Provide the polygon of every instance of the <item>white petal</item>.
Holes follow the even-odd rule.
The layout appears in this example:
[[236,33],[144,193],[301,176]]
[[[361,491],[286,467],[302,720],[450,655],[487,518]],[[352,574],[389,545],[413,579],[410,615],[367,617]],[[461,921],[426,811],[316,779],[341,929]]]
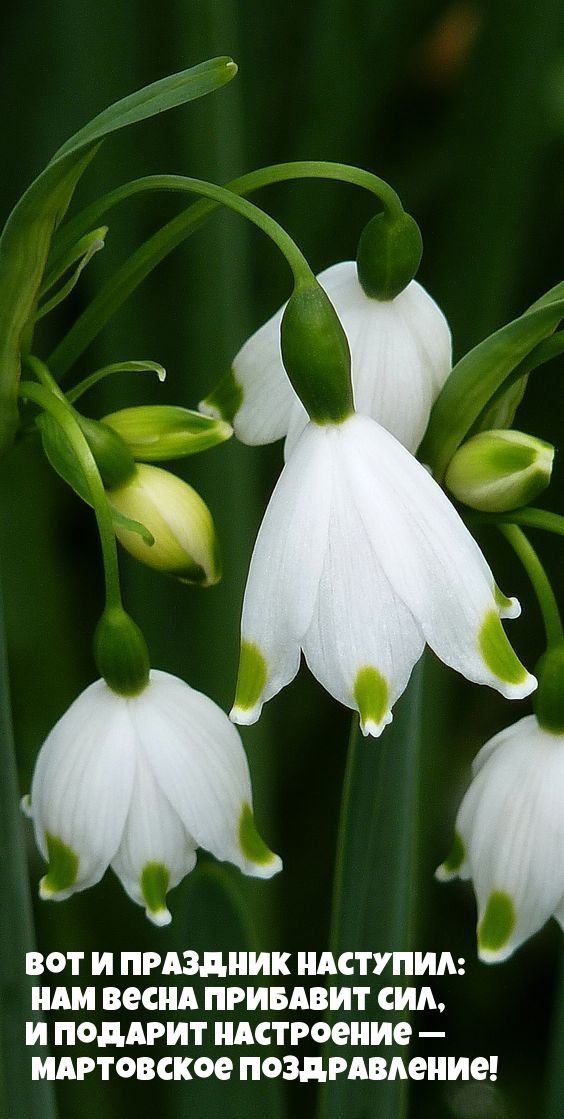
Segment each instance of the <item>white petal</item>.
[[[331,496],[331,440],[334,434],[333,427],[322,428],[310,423],[300,438],[297,448],[282,472],[263,519],[252,556],[244,599],[242,619],[242,655],[238,693],[232,715],[235,721],[245,723],[256,721],[264,701],[273,696],[296,675],[299,667],[301,641],[311,622],[325,555]],[[256,689],[243,695],[241,689],[242,676],[246,671],[244,659],[250,649],[261,658],[262,671]]]
[[141,742],[138,747],[136,770],[130,806],[121,843],[111,865],[130,897],[138,904],[144,906],[149,920],[158,925],[169,924],[171,917],[165,903],[166,892],[178,884],[194,867],[196,860],[196,844],[187,832],[179,816],[163,793],[144,754]]
[[242,403],[233,420],[233,426],[236,436],[243,442],[251,445],[266,444],[281,438],[287,433],[292,405],[298,399],[285,372],[280,351],[280,326],[285,305],[249,338],[237,355],[233,363],[233,373],[243,392]]
[[327,550],[313,621],[304,639],[303,648],[310,670],[336,699],[348,706],[360,710],[364,732],[378,736],[391,720],[391,707],[406,687],[413,666],[422,654],[425,640],[412,616],[395,594],[381,569],[337,461],[334,465],[333,492]]
[[[542,732],[533,716],[517,723],[512,735],[496,745],[483,762],[466,795],[461,811],[467,816],[468,858],[478,903],[480,956],[486,963],[505,960],[529,937],[538,931],[560,904],[564,891],[564,739]],[[504,919],[507,923],[507,936],[500,933]]]
[[281,863],[252,832],[252,795],[247,759],[238,733],[222,710],[208,698],[175,677],[163,672],[152,671],[150,685],[140,697],[135,709],[136,728],[149,766],[166,799],[176,812],[194,843],[205,848],[220,859],[231,861],[246,873],[261,877],[270,877],[280,869]]
[[44,856],[48,859],[48,835],[69,849],[79,859],[75,876],[69,875],[67,864],[61,879],[61,868],[53,870],[41,884],[42,896],[61,899],[96,882],[101,878],[119,846],[130,802],[135,768],[135,738],[130,716],[130,701],[115,695],[101,679],[90,686],[79,696],[52,730],[40,752],[32,781],[31,806],[38,846]]
[[348,473],[351,492],[381,565],[394,590],[417,620],[428,643],[442,660],[475,682],[489,684],[509,698],[522,698],[534,690],[537,681],[519,665],[499,623],[501,608],[496,600],[493,576],[478,546],[446,496],[424,467],[392,436],[379,425],[365,417],[355,415],[340,427],[343,441],[342,461]]

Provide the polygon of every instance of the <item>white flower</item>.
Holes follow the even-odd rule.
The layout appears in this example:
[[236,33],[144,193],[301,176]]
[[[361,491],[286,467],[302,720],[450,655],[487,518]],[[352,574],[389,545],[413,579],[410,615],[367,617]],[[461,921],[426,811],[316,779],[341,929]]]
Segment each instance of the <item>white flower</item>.
[[297,674],[302,648],[311,671],[334,697],[360,713],[364,731],[377,736],[391,719],[391,707],[405,688],[426,641],[443,661],[476,682],[492,685],[509,698],[520,698],[532,692],[537,682],[520,664],[504,633],[500,618],[517,616],[519,604],[501,595],[482,553],[444,493],[428,473],[396,439],[368,417],[353,415],[340,425],[308,425],[280,476],[260,529],[251,562],[243,608],[241,663],[232,719],[242,724],[256,722],[263,704]]
[[464,798],[457,818],[455,841],[450,855],[436,873],[440,881],[455,878],[472,879],[478,903],[478,953],[483,962],[493,963],[505,960],[553,915],[564,929],[564,736],[543,730],[534,715],[529,715],[495,736],[482,748],[473,765],[473,780]]
[[[319,282],[331,299],[348,339],[352,361],[352,377],[356,411],[374,418],[412,451],[416,450],[426,429],[432,406],[451,370],[451,334],[442,312],[423,288],[414,280],[393,300],[381,301],[368,297],[359,283],[355,261],[334,264],[318,276]],[[280,353],[280,326],[283,307],[245,343],[233,363],[237,409],[232,420],[237,438],[248,444],[270,443],[287,435],[286,455],[291,452],[308,419],[307,414],[286,375]],[[216,416],[220,410],[215,406],[213,396],[200,404],[200,409]]]
[[165,894],[194,868],[197,847],[202,846],[218,858],[232,862],[247,874],[267,878],[281,870],[281,860],[270,852],[254,828],[250,779],[247,761],[239,735],[222,710],[209,699],[169,673],[152,670],[148,686],[136,697],[126,698],[113,692],[102,679],[89,686],[73,703],[48,736],[37,758],[28,810],[33,819],[38,847],[50,866],[40,885],[41,897],[60,900],[99,881],[110,864],[133,900],[146,908],[147,915],[157,926],[170,923]]

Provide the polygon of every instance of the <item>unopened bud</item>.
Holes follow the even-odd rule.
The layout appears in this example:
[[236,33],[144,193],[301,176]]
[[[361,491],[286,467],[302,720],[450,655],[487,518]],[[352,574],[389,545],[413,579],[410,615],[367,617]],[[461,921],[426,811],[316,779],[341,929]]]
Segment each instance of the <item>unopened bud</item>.
[[221,577],[219,553],[213,520],[205,503],[192,487],[168,471],[154,466],[138,464],[130,480],[124,485],[107,493],[110,504],[121,514],[143,525],[155,540],[151,546],[138,534],[119,524],[114,527],[121,544],[137,559],[155,569],[175,576],[185,582],[206,586],[216,583]]
[[177,406],[161,405],[129,407],[105,416],[102,422],[117,433],[135,459],[147,462],[168,460],[194,454],[212,447],[229,439],[232,434],[231,426],[221,420]]
[[555,449],[552,445],[527,434],[513,430],[492,430],[474,435],[455,452],[447,470],[445,478],[447,487],[457,499],[474,509],[489,512],[505,512],[527,504],[537,497],[550,483]]
[[370,220],[363,230],[358,244],[357,257],[358,278],[367,296],[382,301],[393,300],[413,279],[419,267],[423,249],[421,234],[418,225],[410,215],[404,212],[398,217],[391,218],[382,212]]

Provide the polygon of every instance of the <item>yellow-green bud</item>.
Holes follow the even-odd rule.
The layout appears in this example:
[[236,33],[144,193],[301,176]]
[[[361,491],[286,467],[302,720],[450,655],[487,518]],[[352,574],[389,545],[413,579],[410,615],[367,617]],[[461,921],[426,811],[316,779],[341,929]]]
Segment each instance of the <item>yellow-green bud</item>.
[[175,576],[185,582],[206,586],[216,583],[221,576],[218,545],[213,520],[205,503],[192,487],[168,471],[151,465],[139,464],[126,484],[108,492],[108,498],[113,508],[126,517],[141,523],[155,539],[151,546],[138,534],[119,524],[115,525],[116,535],[122,545],[137,559],[155,569]]
[[527,504],[537,497],[550,483],[555,449],[552,445],[527,434],[513,430],[492,430],[474,435],[456,451],[446,472],[445,481],[448,488],[457,499],[474,509],[489,512],[505,512]]
[[119,606],[106,608],[95,631],[93,647],[95,660],[98,670],[110,688],[120,695],[129,696],[137,695],[144,690],[149,681],[150,664],[148,652],[144,637],[140,629],[129,615]]
[[361,234],[357,252],[357,267],[359,280],[366,294],[370,297],[382,301],[392,300],[409,284],[416,274],[420,264],[423,248],[421,233],[415,220],[407,213],[391,218],[383,211],[370,220]]
[[232,427],[223,421],[182,407],[163,405],[128,407],[104,417],[102,422],[120,436],[134,459],[148,462],[165,460],[187,456],[207,449],[227,440],[232,434]]
[[346,335],[331,301],[319,284],[313,279],[312,282],[296,288],[285,309],[281,324],[281,348],[284,365],[290,381],[312,420],[318,424],[341,423],[351,415],[354,409],[351,379],[351,359]]
[[540,659],[535,669],[535,674],[538,680],[538,688],[533,697],[533,707],[540,726],[545,730],[551,733],[560,735],[564,734],[564,644],[559,644],[547,651]]

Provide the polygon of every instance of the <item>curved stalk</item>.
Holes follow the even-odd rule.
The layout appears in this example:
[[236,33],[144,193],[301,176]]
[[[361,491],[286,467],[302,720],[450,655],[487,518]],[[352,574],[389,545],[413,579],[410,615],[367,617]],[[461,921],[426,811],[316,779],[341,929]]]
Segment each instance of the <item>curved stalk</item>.
[[564,639],[564,634],[558,605],[550,581],[536,552],[523,532],[516,524],[500,526],[500,532],[510,544],[525,570],[533,586],[542,615],[546,634],[548,648],[561,644]]

